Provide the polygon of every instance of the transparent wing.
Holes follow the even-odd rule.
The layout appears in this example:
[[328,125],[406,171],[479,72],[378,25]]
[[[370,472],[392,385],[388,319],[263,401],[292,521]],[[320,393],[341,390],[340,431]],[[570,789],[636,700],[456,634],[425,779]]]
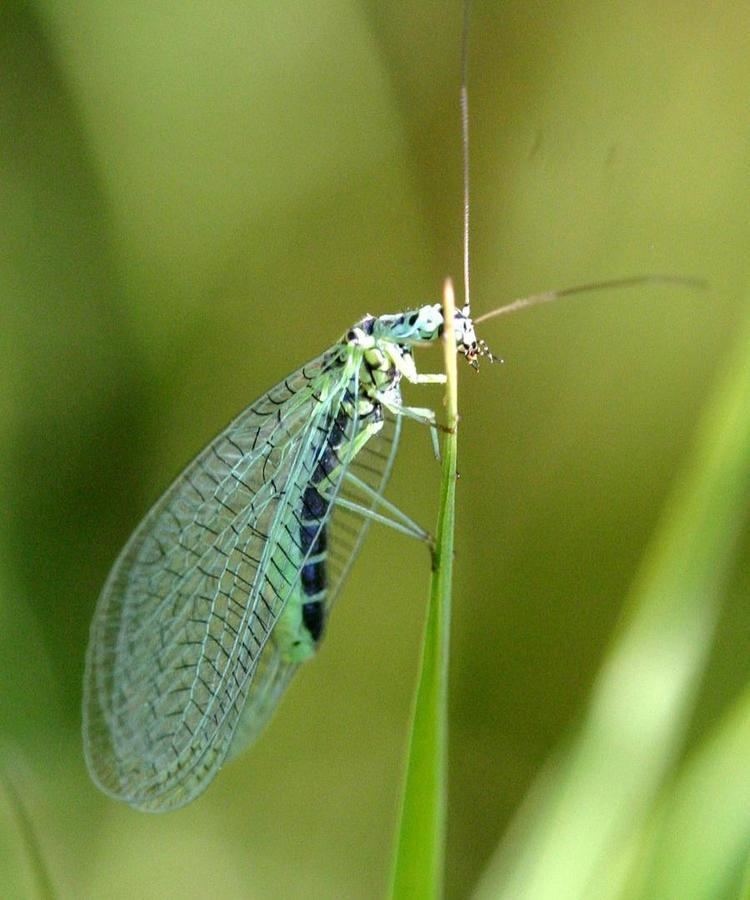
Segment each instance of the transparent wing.
[[[261,652],[256,674],[249,688],[245,706],[230,747],[227,759],[233,758],[250,746],[264,728],[297,669],[299,665],[284,660],[272,633]],[[327,621],[332,606],[359,551],[370,523],[370,519],[342,508],[335,508],[326,525],[330,530],[326,560],[328,571],[328,589],[325,600],[325,617]],[[349,463],[349,468],[381,496],[386,486],[397,450],[402,420],[387,413],[383,426]],[[350,492],[343,483],[339,492],[369,509],[375,502]]]
[[[334,511],[330,526],[331,536],[328,558],[329,570],[329,588],[326,600],[326,614],[327,616],[341,589],[366,536],[372,519],[342,507],[337,507]],[[383,427],[363,448],[351,462],[350,471],[371,488],[376,496],[382,496],[387,485],[398,448],[402,419],[383,409],[384,419]],[[351,500],[366,509],[372,509],[376,504],[375,500],[350,487],[344,482],[341,487],[341,496]]]
[[[278,648],[260,665],[261,653],[290,593],[295,589],[303,560],[298,535],[289,527],[303,491],[334,427],[340,429],[342,446],[351,446],[359,425],[355,414],[341,417],[343,398],[357,395],[356,373],[351,374],[334,350],[300,369],[246,410],[196,458],[148,513],[119,557],[103,589],[92,624],[84,686],[84,747],[91,776],[106,792],[141,809],[162,810],[185,804],[204,788],[224,759],[252,683],[257,682],[257,698],[270,698],[289,677],[277,658]],[[345,464],[324,485],[329,496],[335,497]]]
[[299,665],[285,660],[272,633],[260,654],[255,675],[250,684],[244,706],[227,753],[225,761],[229,761],[247,749],[258,737],[268,723]]

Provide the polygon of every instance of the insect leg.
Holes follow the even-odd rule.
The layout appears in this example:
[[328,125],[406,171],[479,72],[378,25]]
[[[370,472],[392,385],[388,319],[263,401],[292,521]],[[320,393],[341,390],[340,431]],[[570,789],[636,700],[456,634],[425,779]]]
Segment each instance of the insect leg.
[[417,373],[414,379],[413,383],[420,384],[445,384],[447,380],[447,376],[443,373],[437,373],[433,374],[429,373]]
[[395,415],[400,415],[426,425],[430,426],[433,449],[436,459],[440,461],[440,451],[438,437],[438,433],[443,427],[438,424],[434,410],[426,408],[406,406],[399,404],[394,404],[391,400],[381,397],[380,402],[390,411]]
[[417,373],[416,366],[412,354],[407,349],[399,356],[394,355],[393,362],[402,375],[411,383],[418,384],[445,384],[447,380],[445,373]]
[[400,522],[378,513],[371,509],[339,496],[334,501],[335,505],[383,525],[410,537],[417,538],[427,543],[433,548],[434,544],[432,536],[425,532],[414,523],[408,526]]
[[366,483],[351,472],[346,472],[345,477],[346,481],[390,514],[394,520],[399,520],[407,529],[409,534],[421,540],[428,542],[432,541],[431,535],[409,517],[401,510]]

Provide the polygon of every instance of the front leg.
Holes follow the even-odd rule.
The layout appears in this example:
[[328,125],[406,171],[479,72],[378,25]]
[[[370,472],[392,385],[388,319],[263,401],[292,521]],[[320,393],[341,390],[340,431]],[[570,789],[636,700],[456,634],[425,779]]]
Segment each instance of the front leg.
[[438,436],[438,430],[445,430],[443,426],[439,425],[437,421],[435,411],[429,408],[406,406],[400,403],[395,403],[386,395],[382,395],[377,398],[381,404],[396,416],[403,416],[430,427],[433,449],[436,459],[440,460],[440,452]]
[[429,374],[421,374],[417,372],[413,356],[407,349],[399,356],[394,358],[394,363],[399,372],[411,383],[418,384],[426,384],[430,383],[439,384],[445,384],[447,380],[447,376],[443,373]]

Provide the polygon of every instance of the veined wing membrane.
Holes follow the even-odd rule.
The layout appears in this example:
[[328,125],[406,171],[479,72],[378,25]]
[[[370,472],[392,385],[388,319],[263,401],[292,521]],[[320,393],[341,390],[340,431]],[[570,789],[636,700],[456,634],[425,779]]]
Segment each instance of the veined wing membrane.
[[[331,535],[331,551],[329,555],[329,588],[326,600],[326,610],[328,614],[342,587],[350,569],[359,552],[371,522],[370,518],[338,506],[334,511],[330,525]],[[402,420],[383,409],[383,428],[369,441],[352,461],[349,470],[372,489],[373,495],[382,496],[390,476],[399,443]],[[345,482],[340,489],[340,496],[356,501],[363,509],[373,509],[376,505],[372,498],[353,490]]]
[[[284,660],[272,633],[261,652],[257,671],[251,681],[244,708],[226,759],[233,758],[252,744],[267,723],[297,669],[298,664]],[[328,588],[325,599],[325,618],[327,622],[332,606],[358,553],[370,523],[370,519],[341,508],[334,508],[326,526],[330,531],[325,562],[328,572]],[[382,427],[349,463],[349,469],[366,482],[377,495],[382,495],[390,475],[400,436],[401,420],[387,413]],[[340,489],[341,496],[348,494],[345,483]],[[364,503],[371,508],[374,501],[370,500]]]
[[[357,397],[356,374],[332,351],[299,370],[246,410],[196,458],[151,510],[122,552],[104,588],[92,626],[84,694],[84,734],[87,759],[92,774],[105,791],[142,809],[162,810],[183,804],[201,791],[225,757],[262,650],[297,581],[304,559],[289,523],[347,395]],[[350,446],[358,428],[356,412],[344,417],[344,448]],[[333,497],[346,466],[341,464],[324,487]],[[279,666],[264,666],[263,670],[276,684]]]

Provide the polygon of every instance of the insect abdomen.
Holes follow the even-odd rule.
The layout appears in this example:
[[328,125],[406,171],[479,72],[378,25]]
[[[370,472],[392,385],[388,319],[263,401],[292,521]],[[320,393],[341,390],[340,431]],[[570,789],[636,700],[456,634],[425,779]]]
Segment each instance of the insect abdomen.
[[325,613],[323,600],[327,586],[326,558],[327,540],[327,525],[320,525],[328,510],[329,503],[320,493],[317,487],[313,482],[304,491],[300,533],[301,550],[305,554],[310,553],[308,560],[301,569],[300,578],[303,593],[307,599],[302,605],[302,623],[316,644],[321,639],[325,624]]
[[303,492],[301,506],[298,513],[300,553],[306,560],[299,573],[299,591],[290,597],[277,625],[277,631],[282,637],[282,652],[290,661],[301,662],[313,655],[325,629],[325,600],[327,588],[326,556],[327,552],[327,520],[330,503],[323,493],[322,486],[341,463],[339,451],[346,439],[346,426],[350,416],[343,407],[326,432],[322,450],[317,457],[310,479]]

